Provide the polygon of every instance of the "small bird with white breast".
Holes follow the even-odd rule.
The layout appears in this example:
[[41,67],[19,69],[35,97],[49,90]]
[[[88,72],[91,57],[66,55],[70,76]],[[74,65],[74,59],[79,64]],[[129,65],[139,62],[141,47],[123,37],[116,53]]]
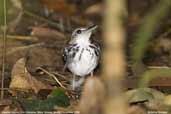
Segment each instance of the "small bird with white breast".
[[[96,25],[93,25],[86,28],[77,28],[77,29],[73,31],[70,42],[69,43],[64,49],[63,57],[64,57],[65,64],[64,69],[68,68],[73,74],[72,89],[75,90],[75,88],[80,86],[83,82],[86,76],[90,74],[93,76],[93,72],[94,70],[97,66],[99,62],[101,50],[100,49],[100,45],[96,42],[91,39],[92,33],[97,27]],[[76,82],[75,80],[75,76],[79,76],[82,78]]]

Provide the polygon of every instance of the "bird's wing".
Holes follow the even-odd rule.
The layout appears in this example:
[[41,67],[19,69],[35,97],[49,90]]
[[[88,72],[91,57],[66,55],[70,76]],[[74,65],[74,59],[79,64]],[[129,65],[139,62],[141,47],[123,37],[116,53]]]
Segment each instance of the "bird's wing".
[[72,61],[75,56],[76,52],[78,51],[78,47],[77,44],[70,44],[64,48],[63,53],[63,57],[65,64],[64,70],[65,70],[68,64]]
[[95,53],[95,55],[99,58],[100,58],[101,50],[100,44],[94,41],[93,40],[90,46],[90,48],[94,49]]
[[77,44],[69,44],[69,45],[65,47],[63,53],[64,61],[67,62],[71,60],[71,58],[72,60],[76,51]]
[[101,52],[101,47],[99,43],[95,42],[94,43],[95,47],[96,45],[96,50],[98,54],[99,57]]

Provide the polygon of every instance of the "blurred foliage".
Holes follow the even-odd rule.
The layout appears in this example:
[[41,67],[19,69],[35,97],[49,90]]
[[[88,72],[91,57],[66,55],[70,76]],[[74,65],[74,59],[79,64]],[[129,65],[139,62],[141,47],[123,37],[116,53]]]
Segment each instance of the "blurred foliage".
[[132,103],[145,102],[153,100],[162,101],[163,103],[164,98],[164,94],[161,92],[154,89],[148,88],[136,88],[138,89],[128,90],[126,93],[126,97],[129,103]]
[[[144,19],[142,25],[141,25],[139,30],[136,35],[136,38],[134,43],[134,47],[132,51],[133,68],[137,69],[139,65],[141,65],[142,60],[144,56],[150,40],[154,35],[155,32],[159,29],[160,25],[160,21],[165,18],[168,14],[171,8],[171,4],[170,0],[161,0],[158,4],[153,10],[153,11],[148,14]],[[148,83],[155,78],[159,77],[160,76],[171,76],[171,72],[170,69],[159,69],[155,70],[148,70],[144,72],[141,76],[140,82],[139,83],[139,87],[149,86],[148,85]]]
[[154,98],[152,94],[153,93],[146,92],[143,87],[143,89],[141,88],[139,89],[134,89],[126,92],[126,95],[129,103],[130,103],[145,102],[150,100]]
[[140,80],[138,84],[139,84],[139,87],[147,87],[150,82],[151,81],[156,78],[163,77],[171,77],[171,69],[167,68],[161,68],[159,69],[148,70],[141,76]]
[[134,47],[132,51],[132,59],[135,65],[136,64],[137,64],[141,62],[144,54],[149,43],[149,39],[153,37],[154,34],[159,27],[160,24],[159,24],[162,19],[168,14],[170,9],[171,9],[171,4],[170,0],[161,0],[158,4],[154,9],[154,10],[147,15],[144,19],[142,25],[136,35],[136,39],[134,45]]
[[35,99],[22,100],[21,102],[23,106],[26,111],[52,111],[55,105],[56,106],[66,107],[70,105],[69,99],[67,95],[66,95],[64,90],[60,88],[57,88],[53,90],[50,94],[47,99],[43,100]]

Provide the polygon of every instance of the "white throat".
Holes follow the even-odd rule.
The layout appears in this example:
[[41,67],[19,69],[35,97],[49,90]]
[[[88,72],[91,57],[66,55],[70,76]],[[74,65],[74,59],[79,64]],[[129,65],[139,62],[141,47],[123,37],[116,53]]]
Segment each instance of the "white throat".
[[81,45],[88,45],[90,42],[90,38],[91,34],[83,34],[76,36],[73,40],[72,42],[77,43]]
[[86,35],[80,35],[80,37],[79,35],[77,39],[76,37],[76,42],[80,44],[85,44],[89,43],[89,39],[90,37]]

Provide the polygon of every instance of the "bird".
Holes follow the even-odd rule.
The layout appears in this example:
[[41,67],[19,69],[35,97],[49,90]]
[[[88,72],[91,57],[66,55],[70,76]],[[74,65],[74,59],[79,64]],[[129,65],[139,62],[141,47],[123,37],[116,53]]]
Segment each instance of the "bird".
[[[73,31],[69,42],[64,48],[63,54],[63,58],[65,63],[64,70],[67,69],[73,74],[72,85],[72,89],[75,90],[75,88],[79,87],[84,81],[85,77],[86,76],[90,74],[93,76],[93,73],[96,67],[98,66],[100,58],[101,51],[100,44],[92,39],[92,34],[94,30],[99,26],[96,25],[90,25],[92,26],[78,28]],[[82,77],[76,83],[75,79],[75,75],[76,76]]]

